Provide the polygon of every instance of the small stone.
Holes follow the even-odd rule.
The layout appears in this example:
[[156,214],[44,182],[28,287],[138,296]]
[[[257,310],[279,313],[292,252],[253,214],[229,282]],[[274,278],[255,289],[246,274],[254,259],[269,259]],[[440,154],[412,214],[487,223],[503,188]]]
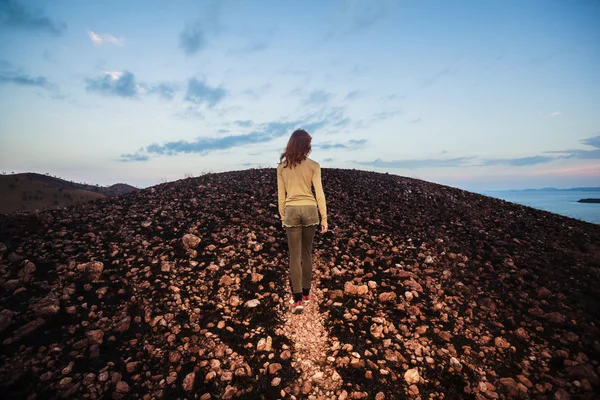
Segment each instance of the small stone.
[[304,382],[302,386],[301,391],[304,395],[307,395],[312,389],[312,382],[309,380],[308,380]]
[[245,307],[250,308],[254,308],[260,305],[261,304],[259,300],[257,299],[254,299],[250,300],[245,303]]
[[185,246],[189,248],[196,248],[202,240],[196,236],[192,234],[185,234],[182,239],[182,241]]
[[277,377],[276,377],[272,379],[271,384],[272,387],[278,387],[281,382],[281,378]]
[[187,374],[183,381],[183,389],[188,392],[192,391],[195,379],[195,374],[196,373],[192,372],[188,374]]
[[460,372],[462,369],[462,365],[459,361],[459,360],[454,357],[451,357],[450,361],[450,365],[455,371]]
[[494,340],[495,345],[499,348],[504,349],[510,348],[510,343],[505,339],[501,337],[496,337]]
[[98,330],[94,330],[86,332],[86,336],[90,344],[99,344],[103,343],[103,339],[104,333],[101,329],[96,329]]
[[282,365],[278,363],[274,363],[269,365],[268,370],[271,375],[275,374],[280,370],[282,369]]
[[420,376],[417,368],[413,368],[408,370],[407,370],[404,375],[405,380],[409,385],[418,383],[420,379]]
[[119,393],[128,393],[130,389],[128,384],[127,383],[123,381],[119,381],[116,385],[116,391]]

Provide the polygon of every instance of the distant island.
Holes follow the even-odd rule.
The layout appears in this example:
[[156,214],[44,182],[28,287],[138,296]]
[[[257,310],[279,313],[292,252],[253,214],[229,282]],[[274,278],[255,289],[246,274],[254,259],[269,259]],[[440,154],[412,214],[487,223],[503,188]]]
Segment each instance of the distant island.
[[585,198],[587,199],[582,199],[578,200],[578,203],[599,203],[600,205],[600,199],[596,198]]

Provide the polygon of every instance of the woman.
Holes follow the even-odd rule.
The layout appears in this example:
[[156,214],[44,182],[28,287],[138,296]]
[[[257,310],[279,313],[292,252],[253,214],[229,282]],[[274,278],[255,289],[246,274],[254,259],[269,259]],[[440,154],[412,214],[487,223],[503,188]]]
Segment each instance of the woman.
[[[290,259],[290,274],[293,297],[292,313],[298,314],[303,312],[303,304],[308,304],[310,297],[310,293],[312,273],[312,248],[313,240],[319,221],[318,210],[321,216],[321,233],[325,233],[328,229],[325,198],[322,186],[320,165],[306,156],[311,152],[311,142],[312,138],[305,130],[299,129],[292,133],[284,153],[280,157],[280,162],[277,168],[278,198],[278,203],[282,224],[287,233]],[[316,200],[312,193],[311,184],[315,188]]]

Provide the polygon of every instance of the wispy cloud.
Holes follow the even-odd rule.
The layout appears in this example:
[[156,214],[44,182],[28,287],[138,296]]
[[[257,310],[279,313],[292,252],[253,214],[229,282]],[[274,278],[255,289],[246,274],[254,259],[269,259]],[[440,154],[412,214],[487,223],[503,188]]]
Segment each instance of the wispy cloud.
[[325,162],[331,162],[335,160],[334,158],[326,158],[322,160]]
[[142,84],[142,86],[146,89],[148,94],[156,94],[162,98],[166,100],[170,100],[174,98],[175,93],[179,86],[179,85],[175,83],[166,82],[162,82],[156,85]]
[[356,150],[364,147],[368,139],[361,139],[359,140],[350,140],[344,143],[330,143],[316,144],[312,147],[318,148],[322,150],[339,149],[352,150]]
[[422,121],[421,118],[415,118],[406,122],[409,122],[407,123],[413,124],[417,124],[421,122]]
[[196,21],[195,23],[187,25],[180,35],[180,46],[184,51],[186,55],[190,56],[196,54],[206,46],[205,30],[204,32],[201,21]]
[[457,71],[456,70],[449,67],[447,67],[439,72],[433,76],[426,79],[420,84],[420,89],[424,89],[431,86],[435,83],[441,79],[445,77],[452,76],[456,75]]
[[497,165],[522,166],[527,166],[550,162],[556,160],[556,157],[540,156],[528,156],[530,157],[508,158],[486,159],[483,160],[483,165],[488,166]]
[[23,74],[17,73],[10,74],[4,72],[0,72],[0,83],[7,83],[25,86],[34,86],[46,88],[50,86],[46,78],[42,76],[34,77]]
[[332,20],[332,25],[325,38],[335,37],[340,34],[352,34],[359,33],[366,31],[391,14],[394,4],[393,0],[372,1],[343,0]]
[[544,153],[564,154],[563,158],[588,159],[600,159],[600,134],[592,137],[580,140],[580,142],[588,146],[595,148],[590,150],[582,149],[572,149],[552,151],[547,151]]
[[124,72],[107,72],[102,76],[86,79],[86,90],[90,92],[95,92],[107,95],[111,95],[128,98],[135,98],[138,94],[138,86],[135,80],[134,74],[125,70]]
[[254,123],[250,120],[238,120],[234,122],[241,127],[251,127],[253,124]]
[[10,84],[22,86],[40,87],[43,88],[56,91],[57,86],[49,82],[47,78],[43,76],[32,76],[26,73],[21,69],[14,68],[12,64],[6,61],[0,61],[0,84]]
[[[304,129],[312,133],[336,122],[335,120],[327,119],[308,119],[289,121],[277,121],[256,125],[254,129],[250,132],[245,134],[235,134],[218,137],[201,137],[191,141],[183,140],[166,142],[162,144],[154,143],[137,152],[135,156],[167,155],[171,156],[179,154],[193,153],[205,155],[213,151],[225,150],[237,147],[261,143],[266,143],[290,133],[295,129],[300,128]],[[123,154],[124,161],[136,161],[136,158],[129,154]],[[362,141],[355,141],[355,145],[359,145]]]
[[134,74],[128,71],[104,71],[103,75],[86,79],[86,90],[89,92],[94,92],[102,94],[127,98],[136,98],[145,95],[150,95],[155,94],[166,100],[171,100],[179,86],[177,83],[167,82],[162,82],[154,84],[142,82],[138,82]]
[[118,38],[112,35],[105,33],[96,33],[90,30],[89,29],[88,34],[93,44],[98,46],[106,44],[114,45],[119,46],[124,46],[124,38]]
[[562,111],[556,111],[549,113],[545,116],[548,117],[554,117],[558,116],[562,114]]
[[355,90],[350,92],[345,96],[346,101],[347,100],[355,100],[363,96],[364,94],[364,92],[363,91]]
[[588,138],[580,140],[583,144],[597,148],[599,148],[600,150],[600,134],[589,138]]
[[216,35],[219,31],[219,21],[221,2],[219,1],[208,2],[208,8],[205,12],[202,17],[197,19],[193,22],[186,25],[179,37],[179,45],[186,55],[191,56],[196,54],[206,48],[208,42],[208,38],[211,34]]
[[329,93],[323,90],[315,90],[310,93],[304,102],[306,104],[322,104],[327,102],[331,99],[332,95]]
[[11,28],[37,32],[46,33],[56,36],[61,35],[66,29],[66,24],[54,21],[50,18],[46,16],[40,11],[31,9],[27,6],[13,0],[0,0],[0,25]]
[[221,101],[222,101],[228,92],[223,87],[210,87],[205,82],[192,77],[188,82],[188,86],[185,100],[199,105],[201,104],[205,104],[209,107],[213,107]]
[[126,162],[133,162],[146,161],[150,158],[149,157],[148,155],[133,153],[135,154],[122,154],[120,159],[119,160],[119,161]]
[[457,157],[459,158],[439,159],[410,159],[386,161],[379,159],[373,161],[363,162],[354,161],[355,163],[379,168],[405,168],[409,169],[418,168],[441,167],[458,167],[467,166],[468,164],[474,157]]

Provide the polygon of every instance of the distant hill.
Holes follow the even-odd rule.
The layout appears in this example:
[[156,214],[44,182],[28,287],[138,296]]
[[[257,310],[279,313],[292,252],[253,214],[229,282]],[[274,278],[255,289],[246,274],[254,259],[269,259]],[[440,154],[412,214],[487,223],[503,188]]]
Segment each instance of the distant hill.
[[59,207],[88,202],[99,198],[116,196],[139,190],[131,185],[120,183],[105,187],[73,182],[55,177],[36,173],[20,173],[22,174],[0,175],[0,213],[5,213],[38,209],[38,210]]

